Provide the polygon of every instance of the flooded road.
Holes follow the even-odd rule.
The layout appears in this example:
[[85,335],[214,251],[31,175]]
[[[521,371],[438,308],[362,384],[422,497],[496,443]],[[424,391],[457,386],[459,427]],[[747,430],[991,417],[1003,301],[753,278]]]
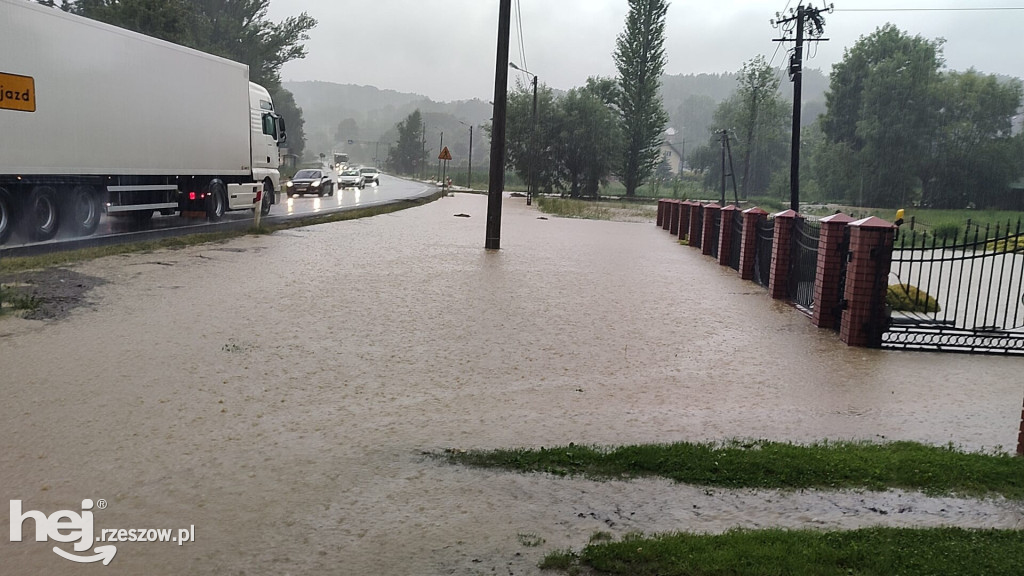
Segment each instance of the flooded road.
[[[426,455],[446,449],[768,438],[804,442],[826,439],[909,440],[981,450],[1014,450],[1024,388],[1022,359],[851,349],[788,305],[771,302],[762,289],[676,242],[652,224],[541,219],[519,199],[505,198],[501,252],[484,251],[486,196],[459,195],[400,212],[171,251],[113,257],[77,265],[76,272],[105,279],[65,321],[0,320],[0,484],[4,526],[11,524],[5,501],[20,499],[24,510],[82,512],[82,499],[104,500],[106,508],[93,510],[97,537],[102,529],[194,529],[195,542],[119,542],[110,566],[75,566],[33,538],[33,520],[24,521],[25,542],[0,537],[0,574],[536,574],[539,559],[554,548],[581,547],[594,531],[720,531],[737,526],[849,528],[877,524],[1024,528],[1024,506],[1016,502],[926,498],[906,493],[726,491],[674,485],[665,481],[601,482],[458,468]],[[544,540],[540,546],[524,546],[522,534]]]

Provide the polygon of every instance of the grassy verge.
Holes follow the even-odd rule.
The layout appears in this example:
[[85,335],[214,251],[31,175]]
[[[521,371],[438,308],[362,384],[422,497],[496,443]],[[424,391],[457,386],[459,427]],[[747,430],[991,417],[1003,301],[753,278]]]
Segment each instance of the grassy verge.
[[367,217],[392,212],[423,203],[420,201],[409,201],[382,206],[378,206],[328,214],[271,224],[264,224],[259,228],[251,227],[247,229],[187,235],[155,240],[55,252],[37,256],[13,258],[0,258],[0,275],[56,266],[61,266],[112,255],[168,249],[177,249],[200,244],[223,242],[239,237],[254,234],[269,234],[280,230]]
[[931,495],[952,494],[967,496],[1002,495],[1010,499],[1024,499],[1024,459],[1001,453],[986,454],[961,452],[951,447],[935,447],[909,442],[878,444],[855,442],[827,442],[805,445],[763,441],[744,443],[736,441],[725,444],[681,443],[661,445],[637,445],[606,449],[572,445],[540,450],[448,451],[444,456],[452,463],[529,472],[545,472],[558,475],[579,475],[600,479],[658,476],[689,484],[729,488],[798,489],[806,488],[883,490],[888,488],[915,489]]
[[550,553],[541,563],[540,567],[578,573],[581,565],[599,573],[638,576],[709,575],[750,576],[797,574],[802,575],[922,575],[926,574],[991,576],[1021,574],[1020,559],[1024,553],[1024,532],[1004,530],[971,530],[955,528],[903,529],[877,527],[850,531],[824,532],[805,530],[734,530],[720,535],[674,534],[652,537],[630,536],[621,541],[591,543],[578,554],[568,551]]
[[561,217],[600,220],[635,221],[654,221],[657,213],[657,204],[634,204],[615,202],[601,202],[589,200],[538,197],[537,202],[538,209],[545,213]]

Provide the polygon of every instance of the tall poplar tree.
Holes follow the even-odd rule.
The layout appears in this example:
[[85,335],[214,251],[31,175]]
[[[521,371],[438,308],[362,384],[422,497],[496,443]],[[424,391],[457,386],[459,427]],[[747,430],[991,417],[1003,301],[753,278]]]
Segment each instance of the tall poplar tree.
[[636,190],[651,175],[661,159],[660,150],[668,117],[663,107],[659,92],[661,78],[665,64],[664,42],[668,4],[665,0],[628,0],[630,9],[626,19],[625,30],[618,36],[613,56],[619,73],[619,99],[617,103],[621,120],[624,147],[618,174],[626,188],[626,196],[635,196]]

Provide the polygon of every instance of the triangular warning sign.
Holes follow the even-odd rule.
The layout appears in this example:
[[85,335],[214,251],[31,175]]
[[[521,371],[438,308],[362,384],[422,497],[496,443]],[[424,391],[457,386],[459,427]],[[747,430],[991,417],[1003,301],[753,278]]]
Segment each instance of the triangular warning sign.
[[439,160],[452,160],[452,157],[448,148],[449,147],[444,147],[438,157]]

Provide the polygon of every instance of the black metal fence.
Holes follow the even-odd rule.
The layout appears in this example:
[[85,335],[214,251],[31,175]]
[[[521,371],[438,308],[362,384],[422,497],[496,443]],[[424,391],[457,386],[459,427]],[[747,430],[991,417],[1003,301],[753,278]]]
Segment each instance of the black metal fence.
[[812,313],[814,304],[814,286],[817,269],[818,248],[821,228],[819,223],[807,221],[801,218],[793,218],[792,243],[788,292],[790,298],[804,313]]
[[969,226],[965,233],[951,238],[916,232],[900,235],[894,247],[887,302],[892,309],[890,326],[883,336],[883,347],[1009,354],[1024,354],[1024,237],[1019,220],[1015,225],[989,227]]
[[696,213],[696,222],[695,226],[696,233],[689,240],[691,246],[698,248],[702,248],[703,224],[703,217],[704,211],[702,206],[699,206],[697,210],[693,211]]
[[732,216],[730,232],[730,245],[729,266],[733,269],[738,271],[740,263],[742,243],[743,220],[743,216],[742,212],[738,210],[731,211]]
[[769,282],[775,221],[771,218],[760,220],[757,225],[754,262],[754,281],[758,284],[766,288],[769,286]]
[[717,259],[719,255],[720,234],[722,222],[721,213],[722,212],[718,211],[712,215],[711,229],[712,231],[710,241],[710,254],[712,257]]

